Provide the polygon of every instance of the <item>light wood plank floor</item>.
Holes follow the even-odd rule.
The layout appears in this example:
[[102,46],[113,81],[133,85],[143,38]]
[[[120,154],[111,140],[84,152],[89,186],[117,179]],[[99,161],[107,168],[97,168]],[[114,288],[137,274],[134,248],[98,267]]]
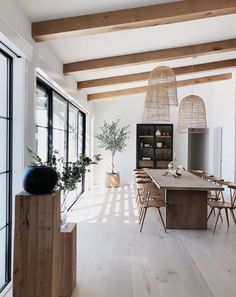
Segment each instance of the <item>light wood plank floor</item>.
[[215,217],[213,216],[209,223],[209,230],[202,231],[170,230],[165,234],[156,211],[152,209],[148,210],[143,232],[139,233],[138,217],[135,202],[135,191],[132,185],[110,190],[99,189],[89,193],[79,201],[70,214],[69,220],[78,223],[78,243],[77,286],[72,297],[144,297],[148,296],[163,297],[236,297],[236,227],[231,220],[230,228],[226,227],[224,215],[224,223],[220,223],[214,236],[212,232]]

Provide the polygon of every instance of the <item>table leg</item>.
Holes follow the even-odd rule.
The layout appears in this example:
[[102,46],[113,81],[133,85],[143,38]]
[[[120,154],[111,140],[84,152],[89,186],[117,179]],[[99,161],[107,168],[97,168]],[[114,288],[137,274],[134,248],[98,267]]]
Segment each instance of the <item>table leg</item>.
[[207,229],[207,191],[196,191],[174,190],[167,190],[166,193],[167,210],[166,211],[166,227],[170,229]]

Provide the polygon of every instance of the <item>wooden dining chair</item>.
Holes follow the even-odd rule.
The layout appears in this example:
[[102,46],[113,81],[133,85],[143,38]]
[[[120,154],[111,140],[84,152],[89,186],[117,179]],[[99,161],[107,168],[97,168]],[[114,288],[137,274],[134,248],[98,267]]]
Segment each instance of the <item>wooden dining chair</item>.
[[[212,190],[210,191],[208,191],[208,198],[207,196],[208,201],[218,201],[222,199],[223,198],[222,195],[223,192],[222,191]],[[227,185],[227,182],[224,182],[224,180],[220,178],[216,177],[215,178],[214,176],[210,178],[210,180],[211,182],[216,184],[220,186],[224,186]]]
[[227,187],[229,188],[230,192],[230,202],[227,202],[225,201],[223,193],[222,194],[222,200],[220,201],[209,201],[209,203],[208,203],[211,208],[208,218],[208,220],[215,209],[218,209],[218,213],[216,219],[215,225],[214,228],[213,233],[215,233],[219,218],[221,216],[221,212],[224,208],[227,222],[228,227],[229,225],[229,220],[228,211],[230,211],[230,212],[235,223],[236,223],[236,219],[235,216],[234,211],[236,208],[236,184],[228,182],[224,182]]
[[139,205],[139,210],[140,208],[139,214],[140,232],[142,232],[143,226],[148,208],[156,208],[158,212],[163,226],[166,233],[167,233],[166,228],[161,212],[160,208],[165,207],[167,206],[165,202],[165,199],[163,193],[158,189],[154,183],[150,182],[151,183],[139,183],[138,186],[141,189],[142,193],[140,196]]

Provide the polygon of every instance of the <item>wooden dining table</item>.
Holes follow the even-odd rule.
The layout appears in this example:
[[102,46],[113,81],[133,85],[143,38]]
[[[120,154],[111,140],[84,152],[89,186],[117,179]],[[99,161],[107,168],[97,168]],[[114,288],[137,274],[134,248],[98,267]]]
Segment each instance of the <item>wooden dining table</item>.
[[207,229],[207,199],[209,191],[220,191],[224,190],[223,187],[217,185],[211,182],[209,182],[189,172],[185,171],[182,172],[182,177],[177,178],[172,175],[164,175],[165,170],[153,169],[145,169],[157,187],[165,192],[165,197],[167,205],[166,212],[166,227],[169,229]]

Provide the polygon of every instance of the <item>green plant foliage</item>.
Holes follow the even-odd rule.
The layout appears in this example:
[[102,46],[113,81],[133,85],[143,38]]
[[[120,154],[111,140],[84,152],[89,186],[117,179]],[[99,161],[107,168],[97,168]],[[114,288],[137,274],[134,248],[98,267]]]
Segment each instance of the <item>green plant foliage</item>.
[[129,133],[131,133],[127,130],[129,129],[129,125],[123,127],[119,127],[120,122],[119,118],[118,120],[114,121],[110,124],[105,121],[102,127],[100,127],[101,133],[94,136],[98,139],[99,147],[111,152],[112,156],[112,173],[114,173],[114,157],[116,152],[121,152],[125,151],[126,145],[126,141],[129,137]]
[[85,155],[81,154],[77,162],[64,162],[63,158],[57,158],[58,152],[54,150],[52,155],[49,161],[44,163],[38,155],[34,152],[31,149],[27,148],[28,152],[30,153],[33,160],[29,166],[48,166],[52,167],[56,170],[58,177],[58,181],[56,186],[56,190],[62,190],[65,194],[76,189],[76,185],[80,182],[83,175],[89,170],[89,166],[93,164],[97,164],[101,159],[100,155],[94,156],[94,161]]

